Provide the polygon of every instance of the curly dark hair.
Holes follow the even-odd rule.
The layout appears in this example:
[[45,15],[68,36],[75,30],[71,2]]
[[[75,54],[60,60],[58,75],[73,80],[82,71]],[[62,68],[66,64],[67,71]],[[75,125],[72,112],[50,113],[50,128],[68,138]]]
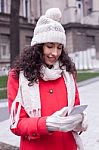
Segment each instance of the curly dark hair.
[[[13,68],[16,74],[16,77],[19,78],[19,72],[22,71],[23,71],[24,75],[27,79],[29,81],[29,85],[32,85],[33,83],[38,81],[38,79],[40,79],[42,75],[40,71],[42,66],[43,63],[44,65],[43,54],[43,44],[38,44],[34,46],[31,46],[24,48],[23,53],[16,59],[15,60],[11,67],[12,68]],[[67,52],[64,51],[64,49],[62,49],[62,52],[59,58],[59,63],[60,61],[62,65],[61,64],[60,68],[63,66],[66,66],[66,71],[70,72],[71,73],[76,77],[77,72],[75,66],[75,65],[72,61],[70,57],[69,57]]]

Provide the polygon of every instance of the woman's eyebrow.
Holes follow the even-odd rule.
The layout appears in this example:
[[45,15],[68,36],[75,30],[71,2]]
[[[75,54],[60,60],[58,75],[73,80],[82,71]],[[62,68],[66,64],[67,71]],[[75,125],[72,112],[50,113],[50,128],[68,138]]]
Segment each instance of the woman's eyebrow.
[[52,42],[47,42],[49,43],[45,43],[48,44],[55,44]]

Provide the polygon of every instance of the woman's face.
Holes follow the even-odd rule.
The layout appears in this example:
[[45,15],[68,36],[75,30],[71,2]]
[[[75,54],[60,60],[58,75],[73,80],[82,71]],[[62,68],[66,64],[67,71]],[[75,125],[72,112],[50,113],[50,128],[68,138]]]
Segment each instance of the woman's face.
[[62,46],[63,48],[62,44],[56,43],[45,43],[43,46],[43,56],[45,64],[51,66],[49,65],[53,65],[59,58],[62,52]]

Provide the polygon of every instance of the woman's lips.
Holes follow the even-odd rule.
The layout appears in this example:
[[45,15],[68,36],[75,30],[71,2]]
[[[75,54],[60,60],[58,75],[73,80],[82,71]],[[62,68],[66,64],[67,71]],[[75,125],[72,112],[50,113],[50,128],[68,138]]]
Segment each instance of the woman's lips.
[[53,57],[48,57],[48,60],[51,62],[53,62],[57,60]]

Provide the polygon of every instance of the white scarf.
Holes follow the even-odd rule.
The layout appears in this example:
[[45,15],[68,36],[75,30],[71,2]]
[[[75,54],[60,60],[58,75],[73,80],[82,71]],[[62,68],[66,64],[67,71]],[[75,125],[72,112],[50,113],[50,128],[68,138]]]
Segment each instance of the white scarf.
[[[17,95],[15,99],[12,104],[11,111],[10,120],[11,118],[11,128],[16,128],[17,125],[19,120],[19,116],[21,108],[22,105],[28,115],[30,116],[28,117],[41,117],[41,105],[40,98],[39,85],[39,81],[38,83],[34,83],[33,86],[28,86],[29,81],[24,77],[23,72],[20,72],[19,81],[19,87]],[[75,101],[75,83],[72,74],[66,71],[66,66],[65,68],[64,66],[62,71],[59,66],[59,62],[56,62],[53,67],[54,68],[49,69],[48,67],[43,66],[41,72],[44,74],[43,79],[44,81],[55,80],[59,78],[63,75],[64,80],[67,88],[68,96],[68,106],[73,106]],[[82,147],[81,142],[78,142],[79,137],[78,136],[77,134],[73,133],[74,137],[77,142],[78,148],[79,146],[79,144],[81,145],[80,147]],[[19,102],[18,109],[17,107],[17,112],[15,111],[16,109],[16,102]],[[78,150],[82,150],[84,149],[79,148],[78,149]]]

